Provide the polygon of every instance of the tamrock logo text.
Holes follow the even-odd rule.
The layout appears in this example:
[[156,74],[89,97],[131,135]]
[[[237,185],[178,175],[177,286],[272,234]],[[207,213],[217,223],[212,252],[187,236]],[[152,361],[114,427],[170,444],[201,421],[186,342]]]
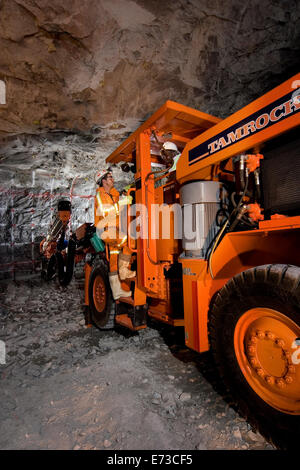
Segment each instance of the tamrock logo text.
[[257,133],[294,114],[300,110],[300,100],[295,98],[295,91],[291,91],[286,95],[268,105],[244,119],[211,138],[189,151],[189,165],[193,165],[202,159],[214,154],[253,134]]

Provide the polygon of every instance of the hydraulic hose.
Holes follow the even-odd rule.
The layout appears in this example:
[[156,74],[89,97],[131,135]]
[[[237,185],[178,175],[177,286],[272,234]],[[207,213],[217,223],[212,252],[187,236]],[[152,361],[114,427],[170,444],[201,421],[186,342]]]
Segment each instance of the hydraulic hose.
[[208,266],[211,277],[214,279],[214,276],[212,268],[212,257],[215,250],[217,246],[233,215],[236,214],[236,216],[233,222],[229,228],[229,231],[232,231],[235,226],[236,226],[240,219],[239,215],[242,213],[241,218],[243,215],[243,206],[241,207],[242,203],[248,187],[248,175],[246,178],[244,189],[240,199],[238,203],[232,212],[227,220],[223,225],[218,234],[209,255],[208,262]]
[[209,271],[212,278],[213,280],[214,278],[214,277],[212,269],[212,256],[219,241],[227,226],[229,222],[229,218],[223,225],[223,226],[219,232],[217,237],[212,248],[211,252],[209,256],[208,263]]
[[58,271],[59,281],[60,285],[65,287],[66,286],[71,282],[73,276],[74,264],[76,245],[76,241],[72,238],[70,238],[68,245],[66,265],[66,271],[64,268],[64,262],[63,257],[59,251],[56,255],[57,257]]

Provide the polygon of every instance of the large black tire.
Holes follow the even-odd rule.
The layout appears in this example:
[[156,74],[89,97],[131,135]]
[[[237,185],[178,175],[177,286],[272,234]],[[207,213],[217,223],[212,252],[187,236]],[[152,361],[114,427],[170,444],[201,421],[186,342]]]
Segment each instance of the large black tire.
[[[281,449],[295,449],[299,446],[300,420],[300,366],[291,361],[292,344],[291,337],[300,337],[300,267],[276,264],[260,266],[241,273],[235,276],[219,291],[212,305],[209,317],[209,332],[211,348],[221,377],[240,412],[254,428],[258,430],[268,440]],[[272,326],[274,334],[267,329],[267,325]],[[284,410],[281,403],[287,405]],[[260,325],[266,325],[265,329]]]
[[115,303],[114,303],[108,277],[108,270],[104,261],[99,258],[95,258],[93,265],[93,268],[90,276],[88,289],[89,297],[89,306],[91,318],[93,322],[99,329],[103,329],[105,330],[114,328],[115,308]]

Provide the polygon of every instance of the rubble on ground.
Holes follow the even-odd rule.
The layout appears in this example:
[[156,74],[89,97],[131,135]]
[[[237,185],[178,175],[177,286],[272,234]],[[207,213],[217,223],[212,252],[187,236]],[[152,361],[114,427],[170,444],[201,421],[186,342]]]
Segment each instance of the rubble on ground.
[[82,308],[82,291],[73,280],[68,288],[62,288],[54,283],[44,283],[39,280],[5,284],[1,283],[0,339],[6,343],[6,364],[0,365],[1,386],[0,391],[0,449],[153,449],[273,449],[262,437],[253,431],[244,419],[240,417],[218,387],[216,373],[209,353],[199,355],[185,348],[182,328],[174,329],[153,323],[148,328],[137,333],[132,333],[119,327],[111,331],[101,331],[95,328],[84,328]]

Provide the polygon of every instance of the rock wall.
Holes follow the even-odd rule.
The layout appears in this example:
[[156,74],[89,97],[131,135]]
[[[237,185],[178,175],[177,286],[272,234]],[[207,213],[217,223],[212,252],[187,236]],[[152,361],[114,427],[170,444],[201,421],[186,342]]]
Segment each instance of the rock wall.
[[300,33],[300,3],[296,0],[254,0],[243,2],[239,0],[175,0],[171,2],[154,0],[43,0],[0,0],[0,76],[7,84],[7,107],[0,110],[0,129],[3,134],[42,131],[46,129],[73,129],[88,130],[93,126],[130,118],[143,120],[167,99],[173,99],[222,117],[226,116],[272,87],[284,77],[290,76],[299,65]]
[[[24,254],[24,242],[29,248],[28,258],[32,258],[32,240],[37,240],[43,225],[47,225],[56,194],[70,193],[73,180],[77,176],[77,190],[85,195],[95,190],[90,176],[102,165],[105,157],[133,130],[169,98],[221,117],[225,117],[291,76],[298,71],[300,44],[300,3],[296,0],[254,0],[242,2],[238,0],[175,0],[171,2],[154,0],[24,0],[0,0],[0,79],[6,83],[6,105],[0,105],[0,135],[2,142],[0,150],[1,224],[2,264],[13,262]],[[91,216],[91,207],[87,208],[87,198],[73,198],[78,201],[77,220],[83,219],[83,214]]]
[[[108,155],[112,140],[115,136],[119,139],[118,128],[96,130],[93,135],[77,134],[62,132],[34,135],[20,135],[11,139],[2,146],[0,156],[0,214],[1,220],[0,243],[0,279],[10,277],[17,271],[22,271],[22,276],[38,269],[40,265],[39,244],[46,233],[53,216],[56,212],[58,200],[65,197],[72,201],[72,212],[69,230],[76,230],[83,222],[94,222],[95,170],[103,165],[104,158]],[[127,184],[134,181],[132,173],[124,173],[116,166],[113,170],[116,181],[115,186],[120,190]],[[101,136],[101,147],[96,143]]]

